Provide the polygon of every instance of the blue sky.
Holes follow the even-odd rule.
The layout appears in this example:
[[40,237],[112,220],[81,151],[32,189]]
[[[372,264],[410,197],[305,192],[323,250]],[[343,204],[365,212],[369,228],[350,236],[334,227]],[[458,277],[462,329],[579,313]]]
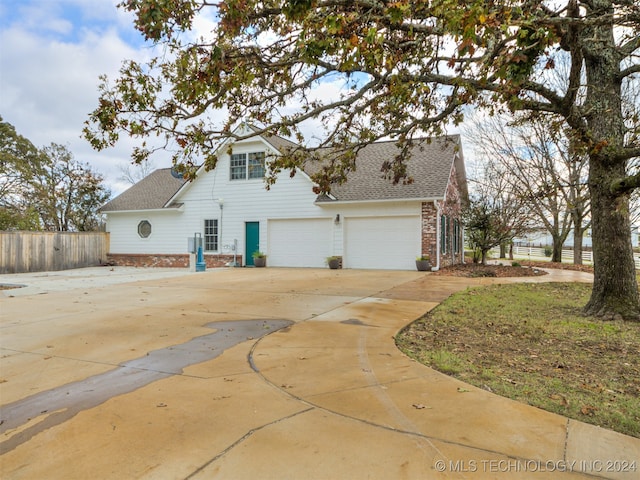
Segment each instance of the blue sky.
[[[80,135],[84,121],[97,104],[99,75],[105,74],[114,79],[124,59],[143,60],[151,55],[151,47],[145,44],[141,36],[134,28],[132,16],[115,7],[120,0],[0,0],[0,114],[5,122],[11,123],[19,133],[40,147],[55,143],[67,145],[76,159],[90,163],[94,170],[103,174],[115,194],[128,186],[116,179],[121,175],[117,167],[128,162],[132,144],[127,138],[115,148],[96,153]],[[169,165],[160,159],[155,160],[158,167]]]
[[82,43],[86,35],[107,33],[115,29],[123,40],[131,44],[143,46],[143,40],[133,27],[129,15],[116,9],[117,0],[2,0],[2,5],[0,19],[0,26],[4,29],[17,28],[37,34],[41,37],[48,40],[75,44]]

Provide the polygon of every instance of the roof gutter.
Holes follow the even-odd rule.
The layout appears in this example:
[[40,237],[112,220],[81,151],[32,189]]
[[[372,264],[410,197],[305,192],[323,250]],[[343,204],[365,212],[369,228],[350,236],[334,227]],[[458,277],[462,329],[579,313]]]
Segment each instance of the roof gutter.
[[391,198],[383,199],[361,200],[343,200],[321,201],[315,201],[314,204],[318,206],[344,205],[353,204],[370,204],[375,203],[408,202],[434,202],[435,205],[437,201],[445,200],[443,197],[430,197],[428,198]]
[[184,211],[184,204],[177,207],[165,207],[157,209],[120,210],[113,210],[101,211],[99,212],[105,214],[124,213],[152,213],[150,212],[157,213],[180,212]]

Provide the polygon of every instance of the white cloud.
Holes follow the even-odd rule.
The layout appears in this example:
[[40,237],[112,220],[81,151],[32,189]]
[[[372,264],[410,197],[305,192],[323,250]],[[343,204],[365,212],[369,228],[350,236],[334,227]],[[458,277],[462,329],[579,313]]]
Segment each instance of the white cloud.
[[[116,79],[123,60],[131,59],[143,62],[153,55],[154,51],[133,27],[133,15],[116,7],[120,0],[25,0],[6,2],[0,1],[0,116],[15,127],[18,132],[39,147],[54,143],[67,145],[77,160],[89,162],[93,169],[104,175],[114,194],[119,193],[129,185],[117,180],[121,173],[117,167],[130,161],[130,154],[136,142],[124,135],[116,147],[100,152],[95,152],[81,136],[81,132],[90,112],[97,107],[99,76],[105,74],[112,79]],[[344,79],[338,77],[320,84],[312,94],[315,99],[338,99],[345,91]],[[214,15],[206,10],[195,20],[192,31],[184,35],[188,38],[209,37],[216,27]],[[321,121],[313,118],[302,125],[301,130],[311,144],[317,143],[317,137],[322,131]],[[170,153],[154,155],[155,167],[170,166]],[[287,111],[300,105],[291,104]]]
[[119,174],[117,165],[127,162],[133,145],[131,140],[125,139],[115,148],[100,152],[94,151],[80,135],[88,114],[97,106],[99,75],[106,74],[111,78],[117,77],[122,61],[126,59],[142,60],[150,55],[149,47],[141,47],[129,15],[116,9],[117,0],[58,0],[36,1],[19,5],[0,24],[0,114],[5,122],[11,123],[17,131],[39,147],[54,143],[67,145],[77,160],[89,162],[94,170],[104,175],[115,194],[126,186],[116,181]]

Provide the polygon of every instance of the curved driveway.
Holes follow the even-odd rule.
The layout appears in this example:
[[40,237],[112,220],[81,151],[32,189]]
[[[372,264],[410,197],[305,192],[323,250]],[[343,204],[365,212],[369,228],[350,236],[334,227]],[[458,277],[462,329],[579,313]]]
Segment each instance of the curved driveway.
[[[122,282],[96,282],[76,271],[76,280],[63,291],[41,284],[32,294],[0,297],[0,477],[4,479],[344,479],[521,478],[636,478],[640,469],[640,441],[513,402],[454,380],[408,359],[395,348],[393,334],[456,290],[497,280],[451,278],[412,272],[266,268],[213,270],[204,273],[137,276]],[[553,275],[529,280],[590,280],[586,275],[554,271]],[[15,283],[29,283],[29,276],[15,277]]]

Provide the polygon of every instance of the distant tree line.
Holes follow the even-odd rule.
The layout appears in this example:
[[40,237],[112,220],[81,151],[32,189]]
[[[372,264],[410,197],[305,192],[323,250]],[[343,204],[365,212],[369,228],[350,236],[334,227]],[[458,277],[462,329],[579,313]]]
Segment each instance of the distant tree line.
[[4,121],[0,115],[0,230],[84,231],[93,231],[101,228],[101,221],[98,209],[110,198],[110,191],[104,184],[102,175],[92,171],[89,165],[76,160],[66,146],[54,143],[42,148],[37,148],[26,138],[16,132],[14,126]]

